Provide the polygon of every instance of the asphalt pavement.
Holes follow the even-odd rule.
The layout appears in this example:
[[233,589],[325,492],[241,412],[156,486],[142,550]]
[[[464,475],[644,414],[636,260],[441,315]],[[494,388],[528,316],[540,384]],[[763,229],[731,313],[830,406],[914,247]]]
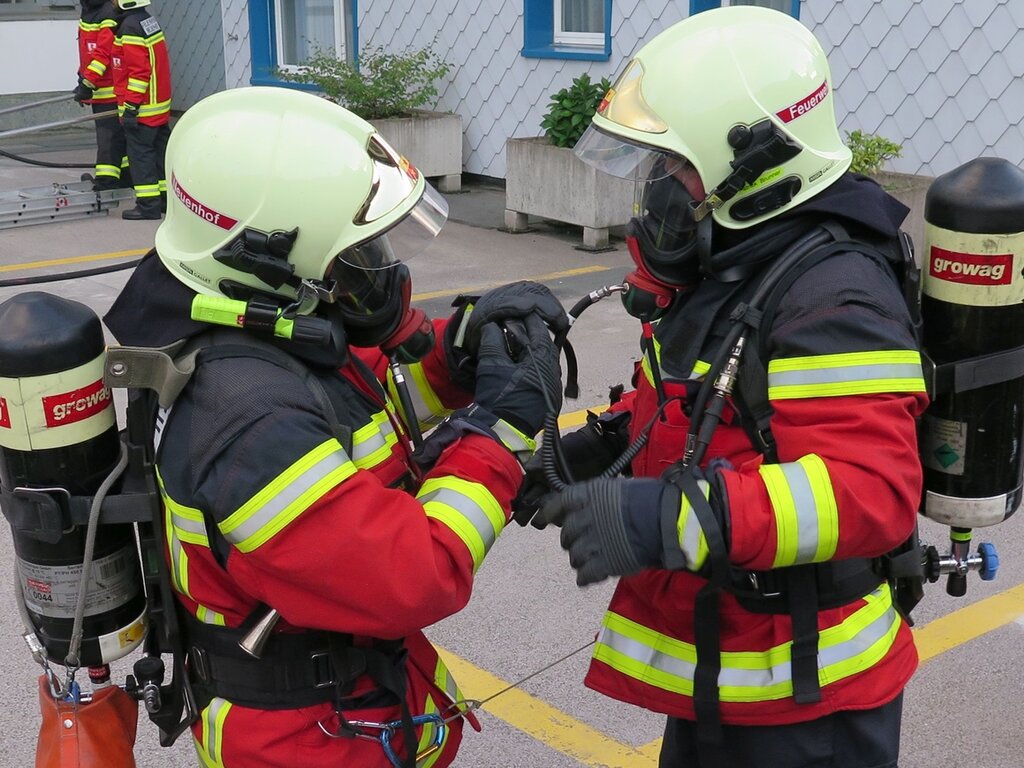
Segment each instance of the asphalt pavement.
[[[599,696],[582,686],[587,653],[612,587],[610,583],[578,589],[554,531],[512,526],[502,535],[477,575],[473,598],[465,611],[427,629],[428,636],[443,650],[467,697],[483,699],[529,676],[528,680],[483,704],[481,733],[467,732],[456,766],[487,768],[655,768],[662,718]],[[998,546],[1003,566],[995,582],[984,582],[972,577],[966,598],[950,598],[939,584],[931,585],[917,613],[917,633],[924,663],[906,691],[902,767],[913,768],[969,763],[975,768],[1018,768],[1022,717],[1018,705],[1024,693],[1021,640],[1024,611],[1024,549],[1020,541],[1021,519],[977,533]],[[410,262],[416,304],[432,315],[448,314],[453,296],[528,277],[546,283],[568,308],[592,289],[620,281],[630,263],[621,241],[614,250],[594,254],[579,249],[581,231],[536,219],[533,232],[513,235],[501,231],[505,196],[499,184],[466,178],[463,193],[448,195],[450,220],[432,247]],[[116,211],[87,219],[0,230],[0,280],[33,279],[131,262],[150,248],[158,222],[123,222]],[[8,574],[0,599],[0,766],[32,766],[39,719],[35,681],[39,673],[24,644],[11,587],[13,560],[9,536],[0,536],[0,569]],[[637,356],[638,327],[614,298],[596,304],[575,323],[571,336],[580,362],[581,398],[564,404],[565,424],[580,423],[582,409],[603,405],[610,385],[629,382]],[[102,315],[130,272],[123,271],[0,289],[0,302],[22,291],[42,290],[82,302]],[[89,130],[72,130],[60,134],[21,138],[0,148],[57,163],[89,163],[93,153]],[[78,179],[81,169],[35,167],[0,157],[0,200],[13,190]],[[196,760],[187,738],[167,750],[158,746],[155,729],[142,716],[135,755],[140,768],[195,766]],[[923,538],[944,548],[948,530],[923,520]],[[114,665],[123,679],[133,658]]]

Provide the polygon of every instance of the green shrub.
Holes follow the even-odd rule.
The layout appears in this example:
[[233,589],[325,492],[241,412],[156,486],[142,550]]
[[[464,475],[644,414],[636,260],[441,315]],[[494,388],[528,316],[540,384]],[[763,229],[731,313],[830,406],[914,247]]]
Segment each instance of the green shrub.
[[606,77],[598,83],[592,83],[588,74],[584,73],[573,80],[569,88],[563,88],[552,96],[546,113],[541,123],[547,137],[554,146],[572,148],[589,125],[602,99],[612,85]]
[[316,86],[330,99],[342,105],[367,120],[404,116],[432,101],[438,95],[437,82],[451,71],[451,65],[443,61],[429,47],[397,54],[385,52],[382,48],[373,48],[361,51],[359,70],[350,62],[336,58],[334,54],[318,50],[296,71],[277,70],[276,75],[284,80]]
[[871,176],[882,169],[882,165],[888,160],[902,156],[902,145],[875,134],[868,134],[858,130],[847,132],[846,144],[851,149],[853,156],[850,171]]

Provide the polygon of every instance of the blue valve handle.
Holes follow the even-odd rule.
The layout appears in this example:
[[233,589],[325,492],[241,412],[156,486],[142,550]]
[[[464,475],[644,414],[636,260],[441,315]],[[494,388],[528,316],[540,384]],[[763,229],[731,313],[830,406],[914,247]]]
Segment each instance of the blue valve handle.
[[979,573],[980,578],[985,581],[990,581],[994,579],[999,567],[999,558],[994,545],[989,542],[983,542],[978,545],[978,553],[981,557],[982,563]]

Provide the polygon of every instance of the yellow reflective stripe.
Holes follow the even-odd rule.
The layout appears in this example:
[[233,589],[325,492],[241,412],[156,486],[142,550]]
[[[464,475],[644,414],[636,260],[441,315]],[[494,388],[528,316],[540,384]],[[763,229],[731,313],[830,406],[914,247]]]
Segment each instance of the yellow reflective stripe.
[[[689,696],[693,696],[693,678],[697,659],[695,646],[657,632],[615,613],[607,612],[593,656],[623,674],[666,691]],[[819,683],[824,687],[870,668],[886,656],[895,640],[901,621],[893,606],[889,584],[883,584],[864,598],[865,604],[839,624],[820,631],[818,650]],[[775,700],[792,696],[791,641],[762,651],[722,652],[719,679],[719,694],[722,701],[739,703]]]
[[117,166],[96,164],[95,168],[97,176],[109,176],[116,179],[120,177],[121,169]]
[[92,96],[93,100],[108,98],[113,98],[115,95],[114,90],[112,86],[99,87],[95,89]]
[[[428,380],[422,362],[402,366],[405,376],[406,383],[417,421],[423,427],[433,426],[441,422],[452,411],[443,406],[437,394],[431,386]],[[396,403],[401,402],[390,367],[387,372],[386,385],[391,400]]]
[[498,419],[492,427],[493,432],[498,436],[504,446],[519,457],[522,462],[528,459],[536,450],[536,441],[503,420]]
[[490,548],[505,525],[505,516],[500,504],[483,485],[452,476],[430,478],[425,482],[417,495],[427,516],[445,525],[465,543],[473,561],[473,571],[476,572]]
[[159,186],[158,184],[153,184],[149,185],[137,185],[134,187],[135,193],[137,198],[151,198],[158,197],[160,193]]
[[[696,571],[702,567],[708,555],[708,547],[706,538],[692,505],[685,494],[681,494],[681,507],[677,522],[677,531],[679,545],[687,559],[687,568]],[[705,480],[698,480],[698,486],[703,493],[705,499],[709,498],[710,486]]]
[[158,486],[164,506],[164,518],[165,534],[168,546],[172,582],[179,592],[191,598],[188,575],[188,555],[182,546],[183,542],[209,547],[203,514],[200,510],[182,505],[173,500],[166,490],[158,468],[156,474]]
[[776,568],[805,563],[828,561],[834,556],[838,544],[839,526],[837,505],[827,468],[821,458],[815,454],[808,454],[796,462],[780,464],[764,464],[759,467],[759,473],[768,491],[776,521],[777,533],[777,546],[772,568]]
[[121,44],[138,45],[150,48],[155,44],[164,40],[164,33],[161,31],[149,37],[143,37],[135,35],[121,35],[115,39]]
[[[155,103],[151,103],[140,105],[139,112],[139,117],[149,117],[168,112],[170,108],[171,100]],[[151,90],[150,95],[152,96],[156,90]]]
[[891,351],[858,352],[770,360],[768,367],[768,398],[773,400],[896,392],[925,392],[919,352],[912,350],[889,350]]
[[145,93],[148,89],[149,81],[146,81],[134,78],[128,78],[127,85],[128,89],[140,93]]
[[335,438],[330,438],[295,462],[218,525],[226,539],[243,552],[251,552],[267,542],[331,489],[355,473],[357,469]]
[[92,60],[87,67],[87,70],[95,73],[100,76],[101,76],[106,72],[107,66],[104,64],[95,60]]
[[202,726],[202,733],[201,740],[194,738],[194,743],[198,757],[207,768],[224,768],[223,755],[223,735],[224,723],[233,704],[221,698],[214,698],[201,714]]
[[[692,370],[687,378],[691,380],[699,380],[703,378],[711,368],[710,364],[701,360],[697,360]],[[648,383],[654,388],[655,383],[648,355],[646,353],[641,356],[641,368]],[[662,380],[675,378],[673,375],[668,373],[660,363],[660,345],[656,338],[654,339],[656,359],[659,361],[659,372]]]
[[97,31],[101,29],[101,23],[90,23],[80,19],[78,25],[80,30],[84,31],[91,32]]
[[353,433],[353,453],[352,460],[358,468],[369,469],[383,462],[391,456],[393,447],[398,441],[398,436],[395,432],[386,411],[381,411],[371,416],[371,421]]
[[226,626],[226,619],[224,615],[214,610],[203,605],[199,604],[196,611],[196,618],[203,623],[220,626]]

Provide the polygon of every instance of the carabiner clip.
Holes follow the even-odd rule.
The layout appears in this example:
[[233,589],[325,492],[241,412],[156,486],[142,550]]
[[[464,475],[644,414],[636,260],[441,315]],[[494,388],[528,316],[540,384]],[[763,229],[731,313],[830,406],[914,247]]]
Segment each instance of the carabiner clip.
[[[412,717],[412,726],[434,724],[434,733],[430,743],[416,753],[416,763],[435,753],[442,747],[447,735],[447,725],[440,715],[436,714],[426,714]],[[402,720],[395,720],[386,724],[380,733],[379,740],[386,755],[394,768],[403,768],[403,763],[397,755],[391,745],[391,739],[395,732],[402,727]]]
[[[403,768],[403,764],[391,744],[391,738],[402,729],[402,719],[397,719],[386,723],[360,720],[347,720],[337,732],[331,732],[322,722],[318,722],[321,731],[332,738],[356,738],[377,741],[381,746],[393,768]],[[427,726],[433,724],[434,732],[429,744],[415,754],[417,763],[437,752],[443,745],[447,735],[447,722],[437,713],[411,717],[412,726]],[[379,735],[374,736],[359,729],[379,731]]]

